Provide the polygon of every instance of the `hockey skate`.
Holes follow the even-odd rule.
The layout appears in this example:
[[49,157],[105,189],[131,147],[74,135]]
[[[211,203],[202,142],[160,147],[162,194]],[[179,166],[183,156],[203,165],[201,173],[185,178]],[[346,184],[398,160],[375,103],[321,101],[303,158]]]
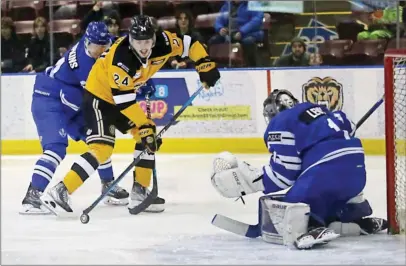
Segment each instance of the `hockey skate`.
[[52,213],[47,209],[47,208],[43,206],[41,201],[40,198],[42,194],[42,192],[34,188],[31,183],[30,184],[27,191],[25,196],[22,202],[22,207],[19,213],[25,215],[48,215]]
[[[150,192],[148,188],[141,186],[139,183],[135,182],[133,184],[132,190],[130,195],[131,201],[129,208],[132,208],[138,205],[147,197]],[[145,211],[146,212],[152,212],[156,213],[163,212],[165,208],[165,201],[163,198],[157,197],[154,201]]]
[[310,229],[309,232],[304,234],[297,238],[298,239],[294,242],[294,246],[299,249],[310,249],[314,247],[315,246],[320,246],[326,244],[331,241],[339,237],[340,235],[335,233],[334,231],[328,228],[322,227],[317,227],[319,228]]
[[[107,195],[104,200],[104,204],[108,205],[125,206],[129,204],[129,199],[128,201],[129,194],[126,190],[117,185],[107,194]],[[103,182],[102,180],[102,193],[108,188],[113,181],[107,182]]]
[[361,229],[361,233],[362,235],[375,234],[379,232],[388,228],[388,223],[385,219],[372,217],[367,217],[356,221],[355,223],[359,225]]
[[72,215],[73,211],[70,205],[70,203],[68,191],[64,183],[62,181],[50,189],[49,190],[49,191],[40,197],[40,199],[44,206],[50,211],[57,216],[64,216],[68,217]]

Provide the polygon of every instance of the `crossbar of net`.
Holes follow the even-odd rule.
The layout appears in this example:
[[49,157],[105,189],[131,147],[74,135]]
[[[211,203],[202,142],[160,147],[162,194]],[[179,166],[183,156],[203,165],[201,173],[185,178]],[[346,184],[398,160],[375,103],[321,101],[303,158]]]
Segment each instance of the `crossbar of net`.
[[394,79],[394,126],[394,132],[395,162],[393,162],[395,165],[395,191],[396,219],[401,233],[406,233],[406,58],[400,57],[393,59]]

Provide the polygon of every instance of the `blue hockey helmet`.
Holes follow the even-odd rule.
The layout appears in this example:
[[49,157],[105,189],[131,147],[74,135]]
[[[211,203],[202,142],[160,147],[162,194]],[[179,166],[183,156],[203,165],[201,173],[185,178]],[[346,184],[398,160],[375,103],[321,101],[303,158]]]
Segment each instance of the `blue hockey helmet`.
[[90,43],[98,45],[107,45],[111,43],[111,37],[108,31],[107,25],[103,22],[90,22],[87,28],[84,36],[86,40]]
[[104,51],[110,47],[111,43],[111,36],[108,31],[106,24],[102,22],[91,22],[88,26],[85,33],[84,37],[85,43],[85,47],[88,54],[96,60]]
[[263,104],[263,115],[265,119],[266,123],[269,123],[271,119],[277,115],[280,112],[284,110],[289,109],[293,107],[300,102],[294,97],[292,93],[287,90],[279,90],[275,89],[277,90],[272,91],[270,95],[266,98]]

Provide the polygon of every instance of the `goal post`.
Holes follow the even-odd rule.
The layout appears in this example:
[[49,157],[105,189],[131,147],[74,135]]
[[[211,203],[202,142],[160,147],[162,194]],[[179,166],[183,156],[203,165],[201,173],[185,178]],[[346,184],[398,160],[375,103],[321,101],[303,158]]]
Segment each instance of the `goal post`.
[[387,201],[387,212],[389,227],[388,233],[392,234],[405,233],[406,221],[406,49],[389,49],[385,52],[384,61],[385,102],[385,135],[386,157]]

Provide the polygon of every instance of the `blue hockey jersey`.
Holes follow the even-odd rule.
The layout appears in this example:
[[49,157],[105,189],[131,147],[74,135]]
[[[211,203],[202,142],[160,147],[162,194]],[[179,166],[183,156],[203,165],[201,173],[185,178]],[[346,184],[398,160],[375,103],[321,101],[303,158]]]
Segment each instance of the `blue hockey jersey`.
[[88,54],[85,48],[84,38],[82,38],[68,51],[64,55],[55,65],[46,69],[45,72],[37,74],[34,86],[34,95],[39,94],[44,96],[56,98],[60,99],[64,107],[64,111],[68,118],[75,116],[80,107],[82,101],[83,91],[88,75],[92,67],[96,60]]
[[347,154],[359,153],[363,153],[361,141],[357,138],[350,135],[353,130],[353,125],[342,111],[330,112],[326,107],[306,102],[297,105],[290,109],[285,110],[276,115],[269,124],[264,135],[264,140],[271,155],[270,164],[263,167],[264,173],[263,181],[265,188],[264,194],[279,191],[290,187],[305,172],[312,167]]

